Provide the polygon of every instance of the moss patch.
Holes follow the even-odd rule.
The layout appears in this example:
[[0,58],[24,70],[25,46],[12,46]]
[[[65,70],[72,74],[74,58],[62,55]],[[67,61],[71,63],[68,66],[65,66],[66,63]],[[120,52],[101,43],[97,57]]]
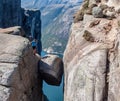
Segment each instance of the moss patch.
[[93,39],[92,33],[86,30],[85,29],[83,36],[86,41],[94,42],[94,37]]

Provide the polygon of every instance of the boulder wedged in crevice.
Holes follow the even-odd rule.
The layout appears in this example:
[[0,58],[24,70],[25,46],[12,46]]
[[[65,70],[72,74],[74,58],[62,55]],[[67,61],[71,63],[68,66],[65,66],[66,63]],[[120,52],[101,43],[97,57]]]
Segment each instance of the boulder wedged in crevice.
[[56,55],[48,55],[41,60],[39,65],[41,66],[39,68],[42,79],[46,81],[49,85],[53,85],[58,86],[61,84],[63,73],[63,68],[64,68],[62,59],[60,58]]

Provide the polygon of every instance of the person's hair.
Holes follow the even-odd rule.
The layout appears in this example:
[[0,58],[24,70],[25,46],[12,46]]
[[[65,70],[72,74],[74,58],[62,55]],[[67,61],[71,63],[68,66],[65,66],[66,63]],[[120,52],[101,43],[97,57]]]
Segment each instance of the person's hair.
[[36,49],[36,46],[34,46],[31,48]]

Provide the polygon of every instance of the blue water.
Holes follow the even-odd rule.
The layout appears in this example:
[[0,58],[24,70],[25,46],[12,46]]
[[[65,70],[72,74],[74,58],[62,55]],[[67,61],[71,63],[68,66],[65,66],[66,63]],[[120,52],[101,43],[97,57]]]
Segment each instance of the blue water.
[[[47,97],[49,101],[63,101],[63,78],[62,81],[60,85],[61,86],[54,86],[48,85],[44,80],[43,85],[43,91],[44,93]],[[46,54],[43,50],[41,53],[41,56],[47,55]]]

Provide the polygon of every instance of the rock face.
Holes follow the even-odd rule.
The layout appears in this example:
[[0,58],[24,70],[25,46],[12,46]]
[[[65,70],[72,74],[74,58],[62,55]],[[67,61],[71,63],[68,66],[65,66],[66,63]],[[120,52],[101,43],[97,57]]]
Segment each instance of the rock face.
[[107,4],[110,6],[114,6],[115,8],[119,8],[120,2],[120,0],[108,0]]
[[0,26],[2,26],[2,12],[1,14],[2,10],[2,6],[3,8],[2,1],[2,0],[0,2]]
[[[119,55],[120,49],[119,40],[120,42],[120,35],[119,37],[120,29],[119,31],[120,26],[119,22],[120,20],[119,13],[116,13],[116,10],[114,10],[115,14],[115,18],[109,19],[107,17],[101,18],[94,18],[94,16],[93,15],[89,15],[84,12],[83,19],[82,21],[78,21],[77,23],[73,23],[72,25],[70,37],[65,51],[64,54],[64,64],[65,70],[64,68],[65,76],[65,84],[64,101],[119,101],[120,93],[120,80],[119,76],[120,68],[119,63],[120,65],[119,59],[120,59]],[[104,0],[103,2],[96,2],[92,0],[89,0],[89,4],[96,3],[99,8],[101,4],[104,4]],[[116,3],[119,0],[115,0]],[[107,3],[110,2],[109,0]],[[83,8],[85,7],[80,7]]]
[[29,38],[31,37],[32,38],[37,40],[37,45],[38,47],[37,48],[40,55],[41,52],[41,47],[42,49],[41,42],[41,18],[40,20],[41,15],[40,10],[34,9],[22,9],[22,26],[26,34],[26,37]]
[[16,27],[12,27],[1,29],[0,28],[0,33],[10,34],[15,35],[25,36],[25,33],[23,29],[19,26],[14,26]]
[[38,62],[37,58],[33,55],[32,50],[32,49],[28,40],[20,36],[17,36],[5,34],[0,34],[0,101],[41,101],[42,97],[42,92],[41,90],[42,84],[40,77],[37,72],[38,71],[37,62]]
[[21,24],[21,0],[1,0],[0,3],[0,27],[4,28],[9,27],[16,26],[20,26]]

